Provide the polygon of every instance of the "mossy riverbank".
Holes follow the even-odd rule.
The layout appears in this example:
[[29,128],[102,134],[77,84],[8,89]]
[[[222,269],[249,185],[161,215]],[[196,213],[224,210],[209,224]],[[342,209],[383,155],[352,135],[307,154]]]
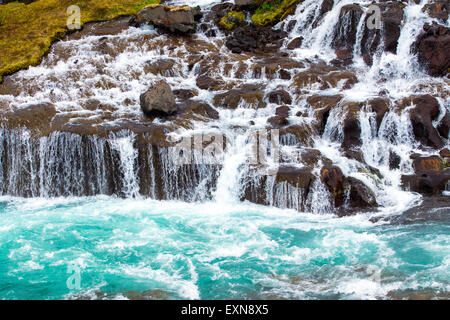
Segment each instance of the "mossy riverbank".
[[0,5],[0,84],[4,75],[8,75],[25,68],[39,64],[53,42],[61,38],[68,32],[67,23],[68,16],[67,8],[72,5],[78,5],[81,10],[81,26],[88,22],[110,20],[123,15],[133,15],[147,5],[161,2],[157,0],[39,0],[27,5],[16,2],[5,5]]

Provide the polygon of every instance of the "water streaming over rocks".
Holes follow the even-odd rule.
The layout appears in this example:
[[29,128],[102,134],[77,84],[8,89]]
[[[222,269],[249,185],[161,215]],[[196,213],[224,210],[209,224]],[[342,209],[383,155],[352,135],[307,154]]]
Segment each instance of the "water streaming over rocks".
[[[439,23],[443,36],[450,26],[447,19],[439,20],[427,11],[433,1],[376,2],[381,8],[382,22],[379,29],[368,29],[369,7],[373,1],[301,1],[294,12],[272,28],[265,30],[265,41],[260,40],[262,31],[248,31],[244,26],[230,32],[217,27],[217,18],[230,4],[204,0],[189,5],[199,5],[204,13],[194,35],[178,36],[160,32],[152,26],[129,27],[129,16],[111,22],[91,24],[54,45],[41,64],[7,77],[0,86],[0,192],[3,196],[56,198],[104,195],[138,199],[175,200],[212,203],[225,206],[243,201],[321,215],[338,214],[369,213],[376,219],[394,213],[402,213],[420,203],[422,196],[440,196],[448,187],[448,126],[450,114],[450,83],[443,72],[434,56],[432,70],[420,62],[422,55],[418,39],[425,24]],[[153,119],[143,116],[140,107],[140,95],[158,79],[163,79],[172,87],[179,110],[173,115]],[[222,162],[206,161],[211,155],[193,150],[180,156],[177,141],[188,141],[188,145],[204,144],[212,136],[223,136]],[[190,287],[196,272],[191,263],[180,260],[179,264],[188,269],[192,277],[187,283],[180,280],[175,296],[189,298],[210,297]],[[255,133],[261,143],[261,135],[266,135],[270,142],[264,148],[271,150],[262,164],[253,162]],[[305,284],[303,279],[277,278],[279,273],[260,286],[275,286],[281,281],[290,287],[299,284],[320,287],[325,284]],[[290,293],[274,290],[270,294],[283,297],[317,297],[316,294],[286,290]],[[298,248],[279,261],[312,254]],[[388,287],[376,287],[369,297],[386,296]],[[125,272],[144,272],[144,265]],[[249,42],[229,42],[239,36]],[[180,157],[188,158],[188,163],[179,164]],[[274,152],[279,152],[279,163],[273,158]],[[425,169],[418,170],[414,163],[423,164]],[[342,292],[353,292],[349,284]],[[183,1],[166,1],[179,6]],[[267,255],[258,251],[250,255]]]

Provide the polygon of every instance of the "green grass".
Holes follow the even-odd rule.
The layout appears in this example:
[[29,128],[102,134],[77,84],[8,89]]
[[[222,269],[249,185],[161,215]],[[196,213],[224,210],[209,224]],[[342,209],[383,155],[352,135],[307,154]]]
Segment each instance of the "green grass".
[[66,24],[68,16],[65,12],[70,5],[78,5],[81,10],[81,26],[88,22],[110,20],[123,15],[130,15],[134,14],[147,5],[161,2],[158,0],[39,0],[28,5],[16,2],[5,5],[0,5],[0,84],[3,76],[31,66],[38,65],[53,42],[63,37],[68,31]]
[[228,18],[231,17],[235,18],[237,21],[237,23],[240,23],[244,21],[246,16],[245,15],[244,13],[240,12],[230,11],[232,12],[228,12],[228,14],[221,19],[219,23],[223,28],[230,30],[234,28],[236,24],[236,23],[229,20]]
[[255,12],[255,13],[252,17],[252,21],[254,24],[263,26],[276,23],[280,21],[280,20],[293,6],[299,2],[299,0],[268,0],[263,2]]

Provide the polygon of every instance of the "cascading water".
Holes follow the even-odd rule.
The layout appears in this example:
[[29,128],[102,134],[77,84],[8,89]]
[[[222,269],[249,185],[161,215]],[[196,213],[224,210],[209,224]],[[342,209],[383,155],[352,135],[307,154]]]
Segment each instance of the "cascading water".
[[[298,4],[296,12],[274,27],[288,32],[283,51],[292,40],[302,36],[302,45],[282,58],[258,53],[231,54],[224,44],[227,34],[213,26],[214,37],[201,30],[188,39],[159,34],[153,27],[145,26],[104,34],[93,31],[73,35],[55,44],[41,64],[7,77],[0,87],[0,104],[6,115],[39,103],[52,103],[56,113],[43,128],[39,123],[5,120],[0,132],[0,213],[3,222],[0,226],[0,260],[6,261],[0,268],[0,294],[6,298],[36,298],[35,290],[9,290],[10,283],[20,289],[44,279],[44,274],[53,273],[46,298],[185,298],[189,299],[262,298],[409,298],[415,293],[447,299],[450,291],[448,207],[424,224],[387,223],[384,219],[405,213],[421,202],[421,195],[402,189],[402,176],[414,174],[412,154],[437,155],[435,150],[422,147],[415,137],[410,115],[415,105],[397,106],[401,100],[417,94],[436,95],[441,114],[432,123],[436,128],[450,109],[448,80],[426,75],[411,48],[424,24],[433,21],[422,9],[432,1],[406,4],[396,52],[385,52],[383,38],[377,43],[370,66],[363,61],[366,50],[376,42],[376,35],[365,44],[369,1],[304,1]],[[143,120],[138,98],[156,79],[165,79],[177,94],[177,103],[203,102],[218,114],[208,118],[203,113],[187,112],[180,118]],[[280,162],[254,163],[250,160],[261,137],[252,139],[254,133],[269,132],[270,137],[279,137]],[[332,67],[337,39],[345,38],[350,29],[356,29],[351,51],[354,60],[344,69]],[[362,184],[374,195],[377,206],[361,209],[353,216],[338,219],[334,214],[351,209],[355,189]],[[324,168],[338,167],[347,181],[358,182],[343,186],[343,205],[323,177]],[[191,145],[204,145],[214,135],[224,138],[223,162],[201,151],[189,149]],[[69,291],[65,285],[67,263],[81,266],[84,286],[77,292]],[[204,74],[225,82],[216,90],[202,89],[194,79]],[[268,121],[289,104],[288,126],[268,127]],[[359,128],[359,140],[354,149],[342,147],[350,140],[346,127],[350,119]],[[370,100],[381,95],[390,102],[381,120]],[[193,1],[207,12],[220,1]],[[188,149],[180,150],[170,142],[185,137]],[[341,11],[349,6],[354,9],[343,17]],[[371,270],[379,270],[382,279],[375,278]],[[391,158],[398,157],[398,166],[392,167]],[[282,102],[282,90],[291,98]],[[444,146],[449,147],[448,137],[443,137]],[[328,101],[338,99],[331,109]],[[383,24],[377,34],[384,35]],[[317,125],[319,113],[323,126]],[[184,4],[177,0],[167,4]]]

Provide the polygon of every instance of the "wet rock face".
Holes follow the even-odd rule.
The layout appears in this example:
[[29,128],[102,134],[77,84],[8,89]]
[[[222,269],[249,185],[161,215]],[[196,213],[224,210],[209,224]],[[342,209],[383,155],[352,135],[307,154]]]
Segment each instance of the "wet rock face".
[[449,7],[449,3],[448,0],[437,0],[432,3],[426,4],[423,9],[423,11],[427,12],[430,16],[434,18],[439,19],[443,22],[447,22],[448,18]]
[[382,121],[384,117],[389,110],[390,106],[390,102],[389,99],[383,98],[376,98],[369,101],[368,100],[368,104],[371,108],[376,114],[377,129],[379,129]]
[[412,175],[406,175],[402,176],[402,184],[404,188],[416,192],[427,195],[440,195],[445,189],[446,184],[449,182],[450,176],[450,168],[446,168],[446,165],[441,157],[437,156],[431,156],[429,157],[414,157],[413,166],[416,174]]
[[370,30],[367,26],[367,23],[370,16],[366,17],[365,26],[360,44],[361,46],[361,52],[364,57],[365,61],[370,66],[372,62],[372,57],[376,51],[381,41],[386,52],[396,53],[398,42],[400,35],[402,22],[404,18],[404,6],[402,3],[394,1],[377,3],[381,10],[382,24],[382,31],[375,28]]
[[46,134],[50,129],[49,124],[54,117],[58,113],[54,105],[50,103],[40,103],[38,104],[34,104],[26,105],[13,111],[6,112],[5,114],[0,113],[0,116],[6,118],[6,123],[9,127],[14,128],[22,126],[37,130],[42,134]]
[[151,24],[171,32],[186,33],[190,33],[195,31],[195,10],[188,6],[175,7],[160,5],[149,5],[143,9],[138,13],[134,22],[138,25],[146,23]]
[[435,25],[431,26],[426,24],[424,27],[424,31],[413,45],[414,51],[417,52],[419,62],[431,76],[444,76],[449,73],[450,65],[450,29],[443,26]]
[[450,138],[449,136],[450,130],[450,113],[447,111],[443,118],[438,125],[438,127],[437,128],[439,133],[443,138],[448,139]]
[[429,172],[438,172],[443,170],[444,168],[442,159],[438,156],[432,156],[428,157],[419,157],[413,160],[413,166],[414,170],[418,173]]
[[140,102],[141,108],[145,115],[150,117],[159,116],[163,116],[171,114],[177,111],[177,107],[174,95],[169,85],[164,81],[162,80],[157,82],[153,85],[144,93],[140,97]]
[[374,192],[367,186],[361,181],[355,178],[351,177],[346,177],[346,186],[349,192],[348,199],[348,204],[352,208],[356,208],[363,209],[372,208],[378,206]]
[[259,86],[255,85],[246,85],[241,88],[231,90],[225,93],[214,96],[214,106],[219,107],[223,107],[232,109],[236,109],[241,103],[245,103],[248,106],[256,109],[260,108],[264,108],[267,104],[263,101],[264,95],[264,89]]
[[344,139],[341,146],[345,149],[353,149],[361,145],[362,141],[361,140],[361,128],[359,120],[359,113],[361,106],[359,103],[347,103],[344,107],[348,108],[347,114],[344,120],[343,127]]
[[221,88],[225,87],[225,82],[221,79],[213,78],[209,76],[205,75],[202,75],[197,78],[196,82],[197,86],[201,89],[216,91],[221,89]]
[[448,168],[440,172],[428,172],[415,175],[406,175],[402,176],[402,184],[405,189],[427,195],[438,195],[442,193],[445,189],[446,185],[450,179],[450,169]]
[[292,99],[290,95],[287,91],[283,90],[277,90],[270,92],[268,95],[269,102],[272,103],[280,105],[283,104],[288,104],[288,105],[292,104]]
[[251,52],[272,52],[278,50],[282,45],[282,40],[287,36],[286,32],[279,30],[275,30],[270,27],[260,27],[252,24],[248,24],[236,28],[234,32],[229,36],[226,42],[226,47],[234,53]]
[[338,207],[342,204],[343,200],[342,198],[343,192],[344,180],[344,176],[340,168],[336,166],[332,165],[325,165],[321,170],[321,180],[330,192],[334,198],[335,206]]
[[356,4],[350,4],[342,7],[340,13],[339,22],[334,31],[333,40],[332,44],[334,48],[341,49],[352,49],[355,43],[358,24],[363,12],[360,6]]
[[382,8],[383,33],[384,41],[384,50],[387,52],[396,53],[398,44],[398,40],[400,36],[401,28],[402,21],[404,17],[404,6],[401,2],[394,1],[384,4],[381,4]]
[[287,49],[289,50],[293,50],[301,47],[303,41],[303,37],[298,37],[294,39],[287,45]]
[[413,132],[417,140],[421,142],[422,144],[438,149],[443,146],[443,142],[437,130],[433,125],[433,121],[437,119],[440,113],[440,109],[438,101],[430,95],[422,95],[424,96],[413,97],[411,100],[415,106],[410,115],[411,121],[413,128]]
[[301,189],[306,190],[306,195],[308,192],[312,181],[313,181],[314,177],[312,173],[310,168],[306,167],[301,168],[287,165],[281,165],[277,173],[276,180],[278,182],[287,182],[291,185],[297,187]]

